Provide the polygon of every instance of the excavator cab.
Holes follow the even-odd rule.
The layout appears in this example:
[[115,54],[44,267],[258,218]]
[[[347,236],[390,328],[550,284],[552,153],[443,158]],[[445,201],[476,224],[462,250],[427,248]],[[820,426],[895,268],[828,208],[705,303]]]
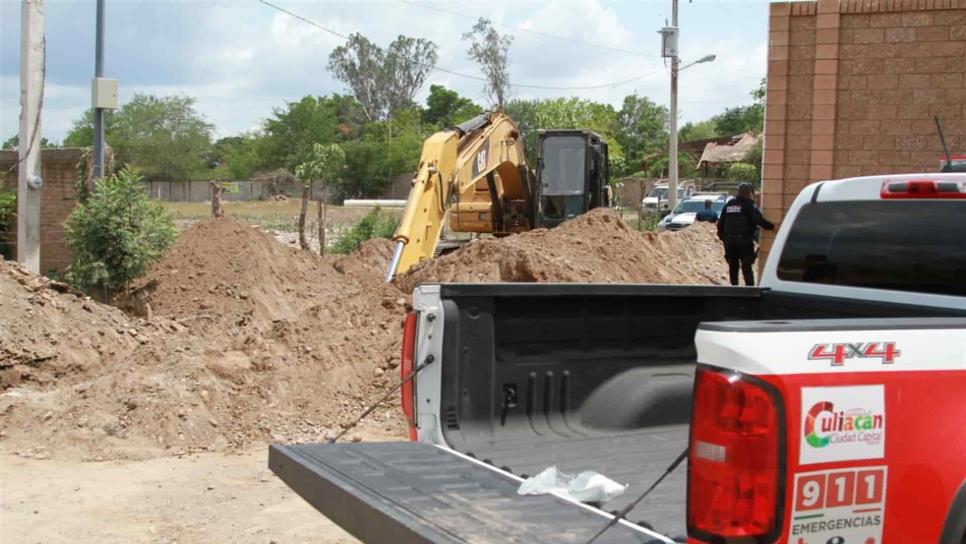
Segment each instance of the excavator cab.
[[606,142],[597,134],[588,130],[574,129],[550,129],[538,131],[538,151],[537,182],[534,186],[535,200],[538,204],[534,224],[538,227],[552,227],[595,208],[610,205],[610,192],[608,184],[608,152]]

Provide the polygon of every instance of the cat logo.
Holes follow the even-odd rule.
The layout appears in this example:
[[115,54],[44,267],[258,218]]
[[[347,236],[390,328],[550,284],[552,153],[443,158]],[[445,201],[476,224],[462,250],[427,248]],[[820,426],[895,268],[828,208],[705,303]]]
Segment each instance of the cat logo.
[[478,176],[483,172],[486,171],[488,159],[488,155],[489,147],[487,138],[483,143],[476,155],[475,159],[473,162],[472,174],[474,178]]

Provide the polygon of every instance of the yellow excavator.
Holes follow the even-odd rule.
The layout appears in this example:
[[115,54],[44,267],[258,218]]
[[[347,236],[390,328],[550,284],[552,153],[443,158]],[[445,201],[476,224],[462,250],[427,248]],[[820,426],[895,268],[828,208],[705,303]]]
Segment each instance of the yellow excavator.
[[387,283],[398,273],[404,272],[420,261],[436,256],[447,215],[453,232],[482,233],[503,236],[542,227],[551,227],[596,207],[610,206],[607,145],[600,136],[588,130],[574,129],[538,130],[538,166],[535,175],[527,164],[521,135],[515,123],[503,112],[487,112],[455,127],[435,133],[426,140],[400,223],[393,237],[394,251],[386,277]]

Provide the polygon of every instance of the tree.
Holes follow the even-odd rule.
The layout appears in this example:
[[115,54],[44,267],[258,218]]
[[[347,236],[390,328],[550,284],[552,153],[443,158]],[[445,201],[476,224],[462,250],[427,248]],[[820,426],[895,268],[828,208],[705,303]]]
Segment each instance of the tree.
[[412,107],[415,94],[422,88],[428,75],[433,69],[438,59],[437,46],[431,41],[419,38],[411,38],[401,35],[384,50],[361,34],[353,33],[345,44],[334,49],[329,56],[328,69],[334,77],[348,85],[369,121],[386,120],[399,110]]
[[256,159],[254,168],[262,170],[285,168],[291,171],[311,158],[313,145],[335,143],[343,140],[339,119],[342,100],[337,94],[332,97],[306,96],[295,102],[287,102],[284,108],[274,108],[272,116],[264,121],[261,135],[254,143]]
[[[13,136],[4,141],[0,147],[0,149],[14,149],[18,148],[19,144],[19,135],[13,135]],[[58,147],[56,143],[52,143],[45,137],[41,137],[41,148],[49,148]]]
[[351,95],[332,94],[328,96],[305,96],[294,102],[286,102],[285,106],[274,108],[272,116],[264,121],[259,132],[241,135],[241,141],[236,141],[227,146],[230,152],[225,155],[228,165],[234,176],[247,172],[246,178],[253,172],[285,169],[292,172],[301,164],[311,159],[314,145],[338,143],[359,138],[365,130],[365,116],[361,104]]
[[669,110],[664,106],[658,105],[646,97],[635,94],[625,96],[621,109],[617,113],[617,139],[621,144],[624,150],[627,166],[631,173],[643,167],[643,158],[660,150],[666,150],[668,142]]
[[414,97],[423,86],[429,74],[435,66],[438,59],[437,46],[431,41],[420,38],[412,38],[400,35],[391,44],[387,49],[383,71],[384,83],[383,82],[387,112],[390,117],[398,111],[415,107]]
[[341,146],[332,144],[327,145],[315,144],[311,158],[296,168],[296,174],[301,180],[320,181],[325,185],[340,179],[345,161],[345,152]]
[[[296,170],[296,175],[303,180],[310,182],[305,187],[310,187],[311,181],[318,180],[323,184],[324,196],[319,202],[318,214],[320,254],[324,256],[325,246],[325,217],[323,200],[328,198],[328,183],[340,179],[345,160],[345,151],[338,145],[334,144],[326,145],[316,144],[313,149],[313,158],[299,166]],[[303,190],[303,196],[301,210],[299,218],[299,232],[300,244],[304,249],[308,249],[308,244],[305,235],[305,213],[307,205],[307,191]]]
[[711,119],[698,122],[689,122],[684,124],[679,131],[679,141],[684,142],[715,138],[722,135],[718,133],[716,123]]
[[208,157],[208,162],[222,168],[232,179],[239,180],[249,179],[255,172],[258,159],[256,147],[259,136],[252,133],[244,133],[237,136],[225,137],[220,139],[214,143]]
[[763,129],[764,111],[765,79],[762,79],[759,86],[750,93],[754,100],[753,104],[746,106],[739,106],[726,109],[723,113],[713,117],[717,131],[721,135],[731,136],[748,132],[760,135]]
[[467,98],[461,96],[456,92],[439,85],[431,85],[429,95],[426,100],[427,108],[422,111],[422,122],[441,128],[451,127],[468,120],[482,113],[482,108]]
[[499,34],[488,19],[480,18],[470,31],[462,34],[462,40],[472,42],[466,56],[479,65],[487,81],[484,91],[488,95],[491,105],[502,110],[510,93],[510,86],[508,68],[508,52],[514,36]]
[[755,165],[743,162],[737,162],[729,165],[727,169],[727,179],[736,181],[749,182],[755,183],[757,185],[760,179],[757,167]]
[[161,205],[150,200],[140,184],[140,176],[126,168],[113,176],[96,180],[93,190],[86,200],[78,203],[66,221],[67,240],[75,254],[67,273],[67,279],[73,285],[84,290],[103,289],[107,292],[123,288],[146,271],[150,264],[156,261],[176,237],[176,230],[170,217]]
[[402,110],[396,114],[396,118],[391,121],[379,121],[368,124],[363,138],[342,144],[345,155],[345,166],[341,180],[336,183],[339,198],[376,195],[383,191],[394,176],[404,173],[411,173],[416,170],[424,141],[429,134],[427,127],[422,124],[420,111],[415,110]]
[[[105,112],[106,141],[114,150],[117,164],[136,166],[146,179],[185,180],[204,172],[208,167],[205,160],[211,144],[210,138],[213,128],[195,109],[195,99],[185,95],[162,97],[137,93],[130,101],[114,112]],[[75,122],[64,141],[65,146],[90,147],[93,143],[93,112],[89,109],[80,120]]]

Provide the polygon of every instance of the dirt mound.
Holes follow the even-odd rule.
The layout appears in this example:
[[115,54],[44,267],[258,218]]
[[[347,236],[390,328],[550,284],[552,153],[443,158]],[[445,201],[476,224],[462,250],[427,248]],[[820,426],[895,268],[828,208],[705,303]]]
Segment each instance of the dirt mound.
[[360,248],[350,255],[334,257],[332,263],[334,268],[346,276],[367,283],[383,283],[385,276],[393,251],[393,243],[389,240],[382,238],[376,238],[364,242]]
[[268,234],[228,217],[200,223],[185,231],[146,276],[138,281],[127,298],[132,306],[139,307],[143,313],[148,305],[156,315],[183,317],[195,316],[203,320],[223,320],[268,322],[298,313],[308,307],[317,293],[310,286],[316,284],[324,288],[323,277],[333,274],[331,267],[309,252],[293,250],[278,243]]
[[430,282],[591,282],[616,283],[726,284],[727,280],[721,244],[717,239],[712,224],[699,223],[681,231],[664,233],[642,233],[629,228],[612,209],[597,209],[553,229],[541,229],[500,239],[487,239],[473,242],[455,252],[431,261],[426,261],[396,279],[396,286],[408,293],[416,284]]
[[100,305],[62,283],[52,281],[45,277],[33,275],[17,263],[0,259],[0,313],[3,317],[0,329],[0,390],[23,382],[44,385],[63,379],[70,380],[96,370],[105,358],[130,352],[137,343],[147,339],[137,328],[137,324],[116,308]]
[[[146,315],[139,320],[122,315],[118,310],[85,300],[95,311],[117,318],[76,333],[78,343],[89,337],[120,337],[114,352],[99,357],[99,364],[79,380],[52,380],[34,387],[13,389],[0,397],[0,423],[8,432],[1,444],[32,455],[76,455],[82,458],[145,457],[166,453],[232,449],[257,441],[320,440],[335,434],[397,377],[400,320],[406,304],[393,287],[361,282],[338,271],[329,260],[279,244],[267,234],[227,217],[202,223],[186,232],[124,301]],[[369,436],[403,437],[403,421],[396,407],[388,405],[371,416],[364,429]],[[376,241],[357,256],[338,259],[347,269],[363,275],[370,261],[376,278],[384,269]],[[72,345],[41,338],[36,349],[72,353],[78,350]],[[83,323],[83,315],[71,315],[61,321]],[[50,336],[56,338],[69,330],[66,325]],[[118,333],[132,328],[137,323],[136,335]],[[15,330],[17,338],[35,338]],[[10,305],[5,288],[1,302]]]
[[[387,240],[371,240],[350,256],[323,257],[279,243],[268,234],[229,217],[207,221],[190,228],[121,302],[137,316],[127,315],[4,262],[0,268],[0,376],[11,386],[0,397],[0,447],[34,457],[119,458],[233,449],[264,441],[318,441],[333,435],[398,380],[399,329],[414,284],[433,281],[507,281],[724,283],[721,249],[709,225],[696,225],[676,234],[641,234],[625,226],[614,212],[600,209],[553,229],[473,243],[453,254],[428,262],[386,286],[382,281],[393,247]],[[387,403],[360,428],[369,437],[403,438],[404,423],[395,403]]]

